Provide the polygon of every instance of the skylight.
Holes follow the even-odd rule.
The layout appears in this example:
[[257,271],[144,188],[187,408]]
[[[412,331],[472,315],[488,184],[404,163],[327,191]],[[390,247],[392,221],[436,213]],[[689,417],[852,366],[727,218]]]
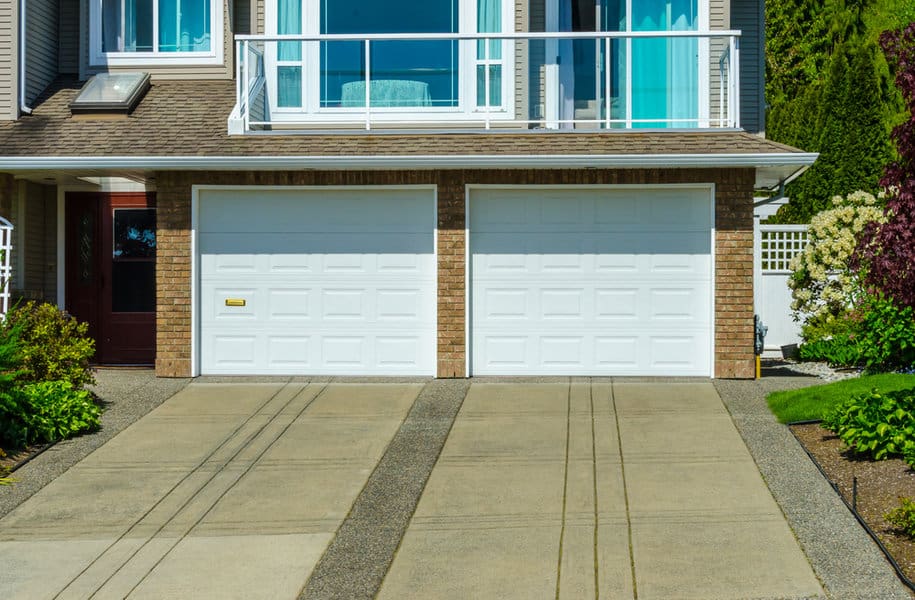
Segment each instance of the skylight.
[[98,113],[129,114],[133,110],[149,87],[150,75],[144,72],[134,72],[130,73],[105,73],[93,75],[83,87],[77,96],[70,104],[71,113],[76,114]]

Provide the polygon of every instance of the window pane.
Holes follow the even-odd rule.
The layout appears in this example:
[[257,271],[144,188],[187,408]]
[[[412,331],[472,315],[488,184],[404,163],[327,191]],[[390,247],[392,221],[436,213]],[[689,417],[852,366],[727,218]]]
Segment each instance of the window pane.
[[144,261],[113,261],[112,266],[112,312],[155,312],[155,262],[150,260]]
[[[371,79],[370,90],[373,106],[458,106],[458,44],[450,41],[378,41],[371,44]],[[322,0],[321,33],[458,33],[458,0],[428,0],[420,3],[413,0],[392,0],[388,2],[373,0]],[[359,42],[321,43],[321,105],[325,107],[338,106],[365,106],[365,45]]]
[[153,50],[153,0],[123,0],[102,0],[102,51],[107,52],[148,52]]
[[155,257],[156,245],[156,218],[155,209],[115,209],[114,214],[113,257],[117,259],[138,258],[148,258]]
[[[302,33],[302,0],[278,0],[277,13],[277,34],[298,34]],[[278,42],[278,60],[284,60],[297,61],[301,60],[301,43],[295,42]]]
[[121,37],[121,0],[103,0],[102,5],[102,50],[105,52],[114,52],[121,51],[122,47],[120,41]]
[[211,49],[210,12],[211,0],[158,0],[159,20],[159,52],[193,52],[207,51]]
[[[501,15],[501,0],[478,0],[478,26],[477,31],[481,33],[502,32]],[[501,59],[501,40],[493,40],[489,42],[488,57],[484,41],[480,39],[477,43],[478,47],[478,59]]]
[[300,107],[302,104],[302,88],[301,67],[295,66],[281,66],[277,68],[278,85],[277,98],[277,106],[282,107]]
[[[490,65],[489,70],[490,102],[490,106],[495,107],[501,106],[501,94],[502,88],[501,65]],[[485,106],[485,97],[486,93],[485,88],[486,83],[484,65],[477,65],[477,106],[481,107]]]

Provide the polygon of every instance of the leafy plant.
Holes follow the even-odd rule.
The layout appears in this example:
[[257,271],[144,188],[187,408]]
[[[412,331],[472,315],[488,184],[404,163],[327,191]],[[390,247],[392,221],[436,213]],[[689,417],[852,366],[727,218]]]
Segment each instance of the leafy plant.
[[900,506],[885,514],[884,519],[898,530],[910,537],[915,537],[915,501],[907,497],[900,497]]
[[891,301],[880,296],[867,299],[864,305],[862,324],[855,341],[862,360],[870,372],[884,372],[899,369],[908,369],[915,365],[915,317],[911,306],[899,308]]
[[101,408],[96,404],[88,391],[76,388],[68,381],[48,381],[27,384],[19,388],[0,394],[0,440],[12,447],[21,447],[34,443],[52,442],[98,428],[100,424]]
[[833,366],[850,367],[858,365],[861,359],[861,354],[855,341],[847,334],[839,336],[819,339],[811,342],[805,342],[799,347],[798,354],[799,358],[804,361],[816,361],[826,362]]
[[94,383],[94,378],[88,362],[95,352],[95,342],[87,335],[88,326],[51,304],[29,302],[10,311],[7,317],[5,327],[19,330],[18,340],[21,357],[21,371],[16,378],[22,382],[33,382],[62,380],[70,382],[75,388]]
[[908,461],[915,458],[915,388],[881,394],[875,389],[869,393],[857,395],[851,397],[823,415],[822,427],[832,431],[850,448],[856,453],[878,460],[896,457],[903,457]]
[[96,404],[87,390],[77,389],[68,381],[46,381],[26,385],[22,390],[24,401],[31,413],[26,420],[31,441],[51,442],[66,438],[81,432],[97,429],[100,424],[101,408]]

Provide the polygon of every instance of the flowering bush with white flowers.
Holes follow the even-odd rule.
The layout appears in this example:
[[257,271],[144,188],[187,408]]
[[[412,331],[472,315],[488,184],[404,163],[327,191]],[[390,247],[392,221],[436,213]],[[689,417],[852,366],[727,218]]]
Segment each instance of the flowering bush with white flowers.
[[837,317],[845,314],[861,293],[861,274],[849,268],[848,263],[867,224],[873,222],[885,223],[882,193],[877,197],[861,190],[844,197],[836,195],[832,200],[832,207],[821,212],[813,217],[808,229],[808,243],[804,250],[793,258],[790,264],[792,274],[787,283],[792,290],[793,301],[791,306],[796,319],[805,321],[808,325],[825,324]]

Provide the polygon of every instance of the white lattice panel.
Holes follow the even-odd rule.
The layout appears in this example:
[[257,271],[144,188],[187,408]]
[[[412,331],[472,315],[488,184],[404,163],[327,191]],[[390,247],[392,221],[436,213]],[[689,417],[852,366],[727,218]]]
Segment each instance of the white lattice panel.
[[763,273],[786,273],[790,271],[789,266],[792,258],[802,252],[807,243],[807,233],[806,226],[781,226],[765,225],[760,227],[760,252],[761,268]]
[[0,217],[0,317],[4,317],[9,309],[10,297],[10,284],[12,276],[11,258],[13,225],[6,219]]

